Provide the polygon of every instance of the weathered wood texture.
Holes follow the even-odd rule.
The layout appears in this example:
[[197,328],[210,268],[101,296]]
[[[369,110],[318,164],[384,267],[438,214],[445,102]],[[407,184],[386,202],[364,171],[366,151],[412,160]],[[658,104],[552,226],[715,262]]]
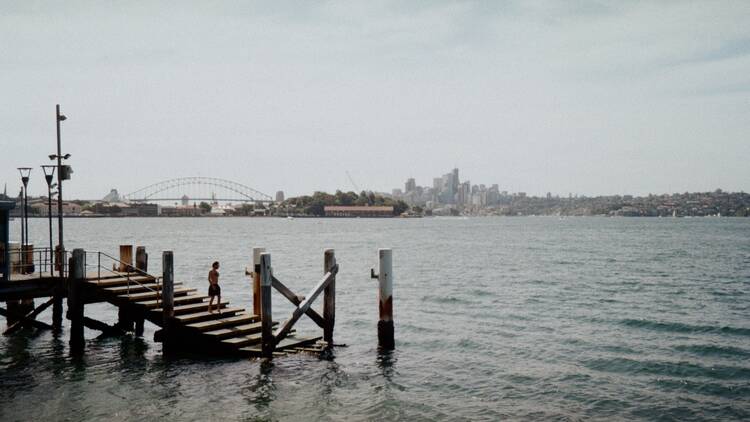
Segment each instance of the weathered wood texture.
[[128,272],[132,271],[133,261],[133,245],[120,245],[119,250],[120,254],[118,271],[123,272]]
[[169,318],[174,317],[174,270],[173,251],[164,251],[162,257],[162,266],[163,270],[161,306],[165,324]]
[[136,269],[141,272],[146,273],[148,272],[148,255],[144,246],[138,246],[136,249],[136,256],[135,261]]
[[24,325],[29,324],[28,320],[34,320],[37,315],[38,315],[54,303],[54,298],[50,298],[48,301],[42,304],[35,309],[23,316],[16,322],[8,326],[8,328],[2,333],[5,335],[11,334],[19,329]]
[[[334,273],[324,292],[323,317],[325,322],[323,339],[329,344],[333,344],[333,334],[335,323],[335,292],[336,282],[335,273]],[[324,253],[324,273],[330,273],[336,264],[335,253],[333,249],[327,249]]]
[[73,351],[78,351],[82,350],[85,343],[84,338],[83,326],[85,295],[84,289],[85,277],[85,254],[84,250],[79,248],[74,250],[71,258],[68,293],[68,318],[71,322],[69,343]]
[[291,317],[283,323],[274,335],[275,340],[277,343],[284,339],[289,333],[293,326],[302,315],[304,315],[314,301],[329,284],[333,280],[338,269],[337,265],[334,265],[329,272],[324,275],[324,276],[293,312]]
[[[297,306],[304,300],[304,296],[301,297],[295,294],[280,281],[276,277],[272,277],[272,283],[273,287],[292,303]],[[325,322],[324,318],[317,312],[313,308],[308,308],[305,314],[309,317],[321,328],[325,328]]]
[[260,275],[260,260],[261,254],[265,252],[265,248],[257,247],[253,247],[253,271],[252,275],[253,279],[253,311],[255,315],[260,315],[261,310]]
[[260,256],[260,266],[259,270],[260,278],[260,311],[262,327],[261,336],[261,349],[263,357],[272,357],[275,346],[275,340],[272,331],[272,304],[271,300],[272,278],[271,255],[268,253],[262,253]]

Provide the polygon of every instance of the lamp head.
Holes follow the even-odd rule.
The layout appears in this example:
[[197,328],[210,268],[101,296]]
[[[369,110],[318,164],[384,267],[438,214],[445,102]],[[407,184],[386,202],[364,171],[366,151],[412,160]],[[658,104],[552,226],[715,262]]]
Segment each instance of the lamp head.
[[61,114],[60,114],[58,118],[59,121],[64,121],[68,118],[65,115]]

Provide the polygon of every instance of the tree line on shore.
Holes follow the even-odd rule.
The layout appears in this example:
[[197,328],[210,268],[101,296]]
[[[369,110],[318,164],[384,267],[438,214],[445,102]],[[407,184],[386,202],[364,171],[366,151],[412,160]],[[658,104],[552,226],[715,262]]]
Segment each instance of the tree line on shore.
[[393,206],[393,214],[397,216],[409,210],[409,206],[403,201],[384,196],[371,192],[362,191],[359,195],[353,191],[345,192],[338,190],[333,195],[325,192],[316,192],[312,195],[307,195],[290,198],[277,205],[276,210],[281,213],[309,215],[314,216],[325,216],[324,206]]

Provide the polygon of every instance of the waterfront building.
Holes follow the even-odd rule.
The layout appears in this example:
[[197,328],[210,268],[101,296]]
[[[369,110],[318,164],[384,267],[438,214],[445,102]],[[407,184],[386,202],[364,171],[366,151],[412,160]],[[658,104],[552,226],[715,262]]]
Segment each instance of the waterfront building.
[[393,217],[394,206],[324,206],[324,215],[328,217]]
[[283,202],[285,198],[284,192],[282,191],[277,191],[275,197],[275,201],[281,203],[279,202]]

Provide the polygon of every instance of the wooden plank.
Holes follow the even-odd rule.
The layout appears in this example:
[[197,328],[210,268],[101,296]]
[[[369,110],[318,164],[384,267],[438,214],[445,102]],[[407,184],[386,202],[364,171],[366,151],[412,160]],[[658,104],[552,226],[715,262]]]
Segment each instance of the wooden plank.
[[338,268],[335,264],[331,271],[325,274],[323,278],[311,291],[303,302],[294,310],[292,315],[276,332],[274,336],[276,343],[284,339],[289,333],[293,326],[302,315],[306,312],[317,297],[333,279]]
[[[187,324],[186,327],[196,329],[200,331],[206,331],[213,330],[233,325],[245,324],[259,321],[260,320],[259,316],[247,314],[243,313],[235,316],[231,315],[227,315],[227,317],[218,319]],[[222,314],[227,313],[224,310]]]
[[[253,323],[222,328],[210,331],[203,332],[204,335],[210,336],[214,338],[221,339],[240,336],[242,335],[253,334],[259,333],[261,329],[261,322]],[[275,323],[275,325],[279,323]]]
[[[33,319],[31,319],[26,322],[37,328],[46,329],[53,329],[52,325]],[[24,316],[20,314],[14,313],[16,312],[11,312],[3,308],[0,308],[0,316],[10,317],[15,318],[23,318]]]
[[[149,291],[149,289],[156,290],[161,290],[163,285],[151,282],[147,283],[138,284],[132,283],[129,288],[131,293]],[[100,289],[106,292],[114,294],[123,294],[128,292],[128,287],[126,284],[125,286],[107,287]],[[179,286],[183,284],[180,282],[175,282],[173,286]]]
[[[278,291],[292,303],[297,306],[304,300],[304,296],[300,301],[300,297],[296,295],[289,289],[279,280],[272,276],[272,286]],[[304,313],[313,320],[319,327],[324,328],[325,326],[325,321],[323,317],[311,307]]]
[[3,335],[7,335],[11,334],[26,324],[28,320],[32,320],[47,308],[53,304],[55,298],[50,298],[48,301],[42,304],[35,309],[28,313],[17,321],[8,327],[3,333]]
[[98,281],[95,279],[93,280],[89,279],[87,283],[93,284],[99,287],[109,287],[127,285],[129,282],[132,283],[138,282],[136,283],[152,282],[155,280],[153,277],[143,276],[134,276],[129,278],[119,278],[103,279]]
[[126,331],[124,331],[119,328],[85,316],[83,318],[83,325],[88,328],[100,331],[104,334],[108,336],[113,336],[124,335]]
[[[138,302],[143,301],[149,299],[160,298],[161,296],[160,292],[154,291],[146,291],[148,292],[137,293],[118,295],[118,298],[127,299],[134,302]],[[174,289],[173,296],[183,296],[189,293],[196,292],[198,290],[194,288],[181,288],[177,289]]]
[[[286,349],[291,349],[315,343],[316,341],[321,339],[321,336],[313,337],[305,337],[289,336],[277,344],[276,349],[282,351]],[[260,354],[262,349],[258,346],[253,346],[251,347],[243,347],[239,350],[245,352],[250,352],[256,354]]]
[[[183,296],[178,296],[173,298],[173,303],[176,309],[178,305],[184,305],[192,303],[201,302],[209,297],[202,295],[185,295]],[[149,301],[131,302],[135,305],[147,308],[148,309],[155,309],[161,307],[163,301],[159,300],[147,300]],[[207,302],[205,305],[207,309]],[[124,299],[127,300],[126,296]]]
[[[207,309],[208,303],[206,302],[202,302],[198,303],[193,303],[181,306],[174,306],[174,315],[180,315],[198,312],[200,312]],[[226,307],[230,303],[224,300],[219,304],[222,308]],[[162,308],[155,308],[150,310],[152,312],[162,312]]]
[[[222,344],[239,348],[242,347],[256,344],[260,344],[262,340],[262,334],[253,334],[249,335],[243,335],[231,338],[228,338],[221,341]],[[261,349],[259,345],[258,350],[259,354]]]
[[210,313],[206,311],[208,304],[204,304],[203,310],[196,309],[195,312],[180,314],[176,315],[175,319],[184,324],[192,323],[202,321],[219,319],[236,314],[237,313],[242,312],[246,309],[240,308],[226,308],[222,309],[222,313],[220,314],[216,312]]

